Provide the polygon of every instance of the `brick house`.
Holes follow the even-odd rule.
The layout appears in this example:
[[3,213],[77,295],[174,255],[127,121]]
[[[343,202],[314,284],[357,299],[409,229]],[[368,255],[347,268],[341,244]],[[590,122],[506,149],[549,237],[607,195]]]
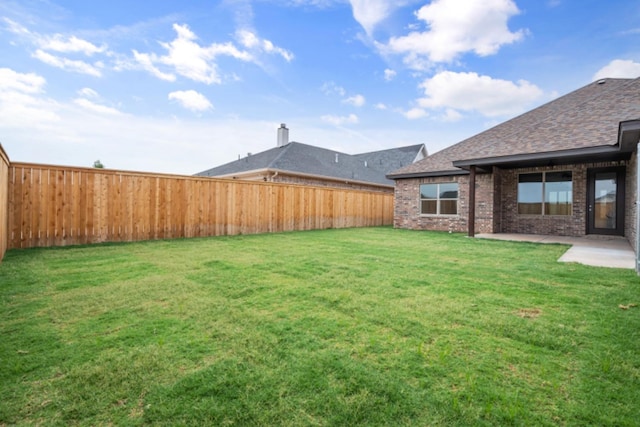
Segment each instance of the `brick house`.
[[465,232],[472,236],[476,233],[516,233],[579,236],[594,234],[625,236],[635,248],[637,227],[636,208],[638,172],[637,148],[640,134],[640,78],[634,79],[605,79],[595,82],[447,148],[420,161],[392,172],[386,176],[395,180],[395,201],[394,224],[397,228]]
[[420,160],[428,155],[424,144],[419,144],[353,155],[319,147],[288,140],[288,130],[283,123],[278,130],[277,146],[262,152],[248,155],[235,161],[212,168],[195,175],[245,180],[290,183],[318,186],[343,188],[394,193],[394,181],[386,177],[387,173]]

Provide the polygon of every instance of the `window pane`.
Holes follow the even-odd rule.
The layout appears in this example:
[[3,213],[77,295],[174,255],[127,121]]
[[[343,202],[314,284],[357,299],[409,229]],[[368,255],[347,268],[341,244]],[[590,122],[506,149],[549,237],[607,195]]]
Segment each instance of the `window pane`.
[[439,197],[442,199],[458,199],[458,183],[445,183],[439,185]]
[[571,172],[559,172],[557,173],[547,173],[545,179],[545,214],[550,215],[571,215],[572,211],[572,179]]
[[545,178],[545,182],[549,183],[550,182],[571,182],[572,180],[572,172],[570,171],[564,171],[562,172],[550,172],[546,173]]
[[595,228],[616,229],[616,211],[617,185],[616,183],[617,177],[615,172],[596,173],[595,190]]
[[547,202],[545,205],[545,215],[572,215],[572,202],[564,203],[555,203],[557,204]]
[[440,203],[440,214],[445,215],[456,215],[457,213],[457,200],[441,200]]
[[542,182],[542,173],[534,173],[532,174],[523,174],[519,175],[518,192],[518,213],[528,215],[538,215],[542,214],[542,191],[543,187]]
[[421,204],[421,213],[424,214],[433,214],[433,215],[437,214],[437,201],[435,200],[423,200]]
[[422,184],[420,187],[421,194],[421,198],[424,199],[436,199],[437,197],[437,184]]
[[519,177],[519,183],[534,182],[542,182],[542,173],[532,173],[530,174],[520,174]]
[[518,203],[518,212],[519,214],[528,215],[540,215],[542,212],[542,203]]

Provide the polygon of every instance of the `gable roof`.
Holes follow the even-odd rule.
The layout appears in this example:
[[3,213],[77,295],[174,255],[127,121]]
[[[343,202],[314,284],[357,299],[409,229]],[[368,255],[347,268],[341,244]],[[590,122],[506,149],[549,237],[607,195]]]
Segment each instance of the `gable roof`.
[[332,150],[296,142],[291,142],[285,145],[274,148],[195,174],[199,176],[214,176],[218,177],[261,170],[280,171],[329,178],[334,178],[393,186],[393,181],[386,178],[386,174],[393,170],[411,163],[425,150],[423,144],[355,155],[351,155]]
[[408,177],[444,175],[467,173],[463,168],[473,165],[506,164],[527,159],[531,162],[544,159],[577,158],[582,155],[614,154],[618,141],[621,122],[640,119],[640,78],[634,79],[603,79],[586,86],[460,142],[411,165],[398,169],[387,176],[393,179]]

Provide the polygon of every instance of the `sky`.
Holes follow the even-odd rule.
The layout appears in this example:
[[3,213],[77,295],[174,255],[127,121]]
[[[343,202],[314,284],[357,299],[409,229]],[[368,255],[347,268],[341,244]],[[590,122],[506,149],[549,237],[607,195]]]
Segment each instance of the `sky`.
[[277,146],[277,127],[286,122],[291,140],[352,154],[423,143],[431,154],[603,77],[630,78],[640,77],[640,2],[636,0],[290,0],[148,0],[1,0],[0,5],[0,141],[11,161],[89,167],[98,159],[106,168],[189,175]]

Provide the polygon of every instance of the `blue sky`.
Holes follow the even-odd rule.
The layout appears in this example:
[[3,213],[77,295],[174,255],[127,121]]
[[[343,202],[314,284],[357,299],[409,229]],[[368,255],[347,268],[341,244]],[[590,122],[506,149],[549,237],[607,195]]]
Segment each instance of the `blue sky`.
[[353,154],[424,142],[430,154],[602,77],[640,77],[640,1],[620,0],[432,0],[297,0],[149,1],[3,0],[0,4],[0,141],[12,160],[89,167],[99,158],[108,168],[184,174],[192,174],[275,146],[279,123],[287,123],[293,140]]

